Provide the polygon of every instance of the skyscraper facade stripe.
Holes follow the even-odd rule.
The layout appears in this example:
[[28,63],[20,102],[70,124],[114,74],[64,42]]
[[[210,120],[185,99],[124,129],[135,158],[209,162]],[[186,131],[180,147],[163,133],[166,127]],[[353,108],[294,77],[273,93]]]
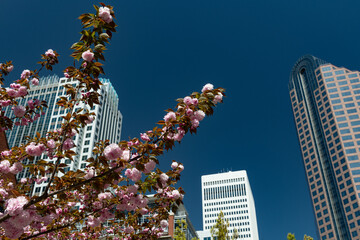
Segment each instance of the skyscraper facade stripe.
[[[64,170],[66,172],[70,170],[84,169],[87,164],[86,160],[94,155],[92,151],[96,142],[100,140],[109,140],[114,143],[120,141],[122,122],[122,115],[119,110],[119,98],[114,88],[108,79],[99,79],[102,83],[100,90],[100,95],[99,104],[92,107],[86,106],[82,103],[76,106],[74,110],[82,109],[96,114],[95,120],[84,128],[80,128],[74,140],[76,146],[74,150],[77,154],[72,161],[68,159],[63,159],[62,162],[68,165]],[[25,126],[14,126],[13,131],[6,131],[8,142],[10,147],[17,146],[26,142],[26,136],[33,138],[38,131],[43,138],[48,131],[53,131],[60,128],[63,122],[63,117],[69,110],[58,106],[56,104],[60,97],[66,95],[64,84],[76,84],[76,80],[64,78],[60,78],[55,75],[41,78],[39,86],[31,86],[29,93],[25,98],[19,100],[19,105],[24,105],[28,100],[33,99],[45,100],[49,106],[45,110],[45,114],[41,116],[38,120]],[[32,194],[40,195],[45,188],[46,182],[34,185]],[[18,179],[25,178],[29,178],[30,174],[26,168],[16,176]],[[48,161],[53,161],[44,154],[39,157],[35,157],[35,161],[40,159],[44,159]],[[9,117],[13,117],[13,111],[7,107],[5,115]],[[28,160],[24,160],[26,165]]]
[[332,65],[310,55],[306,55],[298,60],[291,72],[289,87],[291,102],[302,155],[319,235],[319,239],[339,239],[343,240],[354,239],[360,239],[360,117],[360,84],[358,71],[351,71],[345,68]]

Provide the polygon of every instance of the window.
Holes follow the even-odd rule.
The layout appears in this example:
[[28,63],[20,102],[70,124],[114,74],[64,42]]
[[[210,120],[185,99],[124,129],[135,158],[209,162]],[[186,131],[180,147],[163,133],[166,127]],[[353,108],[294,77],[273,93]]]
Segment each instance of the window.
[[350,163],[350,168],[355,168],[360,167],[360,162],[355,162],[357,163]]
[[354,148],[350,149],[346,149],[345,151],[347,154],[351,154],[356,153],[356,149]]
[[348,127],[348,123],[339,123],[339,128]]
[[338,75],[345,74],[344,70],[337,70],[336,72],[335,70],[335,75]]
[[351,122],[351,126],[355,126],[360,125],[360,121],[353,121],[355,122]]
[[344,136],[343,135],[342,140],[346,141],[347,140],[351,140],[352,138],[352,136],[350,135],[346,135],[348,136]]

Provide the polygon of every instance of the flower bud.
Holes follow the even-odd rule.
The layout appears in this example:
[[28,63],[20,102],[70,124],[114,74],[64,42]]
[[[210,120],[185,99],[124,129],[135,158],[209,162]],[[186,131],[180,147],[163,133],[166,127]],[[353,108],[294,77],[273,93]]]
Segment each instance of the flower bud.
[[74,43],[71,47],[71,49],[75,49],[77,44],[79,43],[78,42]]
[[101,52],[103,50],[104,46],[105,45],[99,44],[97,44],[94,49],[96,51]]
[[100,37],[101,40],[105,40],[109,38],[109,35],[106,33],[101,33],[99,37]]

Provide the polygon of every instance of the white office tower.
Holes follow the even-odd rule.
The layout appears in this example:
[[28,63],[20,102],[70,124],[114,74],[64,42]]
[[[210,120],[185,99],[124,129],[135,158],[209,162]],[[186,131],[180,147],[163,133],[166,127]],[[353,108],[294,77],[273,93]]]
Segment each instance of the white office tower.
[[[87,159],[93,155],[92,151],[96,142],[100,140],[104,140],[109,139],[111,143],[119,142],[121,134],[122,116],[118,108],[119,99],[117,93],[108,79],[99,79],[103,84],[100,89],[100,104],[95,106],[91,109],[87,107],[88,110],[96,114],[95,120],[80,131],[74,140],[76,146],[73,150],[78,154],[74,158],[74,162],[67,159],[61,161],[69,165],[64,169],[65,171],[81,169],[85,168]],[[7,131],[7,136],[9,147],[18,146],[26,141],[25,136],[33,138],[38,131],[43,137],[49,131],[53,131],[60,128],[63,121],[62,116],[67,113],[68,109],[61,108],[55,104],[60,97],[66,95],[64,85],[67,84],[76,84],[76,80],[69,79],[56,76],[42,77],[38,86],[31,86],[29,93],[24,99],[19,99],[19,104],[24,106],[28,100],[33,99],[46,100],[48,107],[45,111],[45,114],[41,116],[38,120],[26,126],[14,126],[13,131]],[[45,188],[46,182],[34,185],[33,194],[40,195]],[[30,174],[26,169],[17,175],[18,180],[24,177],[28,178]],[[13,117],[13,110],[7,109],[5,114],[9,117]],[[46,155],[34,158],[36,160],[43,159],[51,161]],[[75,109],[84,108],[84,105],[79,104]]]
[[259,240],[255,208],[255,204],[246,171],[244,169],[243,171],[239,171],[205,175],[201,177],[202,195],[202,205],[203,227],[203,231],[198,231],[198,234],[201,240],[211,240],[210,228],[215,224],[221,210],[222,211],[226,220],[230,223],[228,229],[230,238],[236,228],[240,239],[245,240]]

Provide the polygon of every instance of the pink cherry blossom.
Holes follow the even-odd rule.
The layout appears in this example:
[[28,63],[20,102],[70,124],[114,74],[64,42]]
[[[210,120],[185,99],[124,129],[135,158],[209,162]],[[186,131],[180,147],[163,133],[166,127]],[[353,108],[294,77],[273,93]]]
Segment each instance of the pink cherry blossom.
[[164,116],[165,123],[166,122],[167,122],[171,120],[171,119],[176,120],[176,116],[175,112],[171,112],[173,111],[169,112]]
[[184,170],[184,166],[183,165],[179,165],[178,168],[177,172],[179,173],[183,171]]
[[196,106],[197,104],[198,106],[198,99],[196,98],[192,98],[192,104]]
[[14,89],[10,88],[6,88],[6,90],[7,94],[11,97],[15,97],[15,98],[19,96],[18,91]]
[[172,169],[176,169],[178,167],[178,163],[176,162],[172,162],[171,167]]
[[86,176],[85,174],[84,179],[90,179],[94,177],[96,172],[95,173],[95,168],[93,167],[89,168],[87,168],[86,171]]
[[147,163],[146,163],[144,167],[145,167],[145,171],[143,172],[147,173],[151,172],[156,166],[156,162],[152,160],[151,160]]
[[122,154],[121,159],[128,161],[130,160],[130,150],[124,150]]
[[66,72],[64,72],[64,77],[66,78],[70,78],[70,75]]
[[96,209],[101,209],[103,207],[103,203],[99,201],[95,201],[94,203],[93,201],[93,207]]
[[92,215],[88,217],[88,225],[91,227],[95,227],[99,226],[101,222],[100,221],[99,219],[94,217],[94,215],[93,217]]
[[168,225],[168,221],[164,220],[161,220],[160,222],[160,226],[163,228],[167,228],[169,224]]
[[27,95],[28,91],[27,93],[27,88],[23,86],[21,86],[18,90],[18,95],[21,97]]
[[76,135],[77,133],[78,132],[74,129],[72,129],[68,132],[68,136],[72,137]]
[[19,84],[15,83],[11,83],[10,86],[12,89],[18,89],[22,86]]
[[21,75],[21,79],[24,79],[30,76],[30,70],[23,70],[23,71]]
[[216,103],[222,102],[223,96],[223,94],[222,93],[218,93],[215,97],[213,101],[216,105]]
[[32,78],[31,82],[34,86],[38,86],[39,84],[39,80],[36,78]]
[[125,175],[130,179],[135,182],[139,181],[141,178],[142,174],[138,169],[134,168],[130,169],[128,169],[125,171]]
[[202,121],[204,119],[205,115],[205,113],[201,110],[197,110],[194,114],[195,118],[199,121]]
[[15,162],[10,168],[10,172],[14,174],[16,174],[22,171],[23,169],[23,165],[19,162]]
[[55,143],[54,139],[51,139],[47,141],[47,146],[52,149],[54,149],[56,147],[56,143]]
[[204,86],[202,89],[202,92],[209,91],[209,90],[213,90],[214,86],[212,84],[209,83],[205,85]]
[[10,105],[11,101],[12,100],[0,100],[0,104],[2,107],[6,107]]
[[14,109],[14,115],[17,117],[23,117],[25,115],[26,109],[24,106],[16,106]]
[[93,115],[89,115],[91,116],[88,116],[88,120],[85,120],[85,123],[89,124],[93,122],[95,118]]
[[12,153],[12,151],[10,150],[6,150],[1,152],[1,156],[6,157],[10,156]]
[[98,194],[98,197],[100,201],[107,199],[110,199],[112,196],[113,195],[109,192],[104,192],[106,193],[102,193]]
[[70,138],[68,138],[64,141],[63,146],[63,150],[68,150],[72,148],[73,146],[74,148],[74,143],[72,139]]
[[45,146],[42,144],[36,144],[33,142],[32,142],[27,146],[26,146],[25,150],[28,155],[33,156],[40,156],[45,150]]
[[118,144],[113,143],[106,147],[104,151],[104,156],[109,160],[116,160],[116,159],[121,157],[123,153]]
[[10,162],[8,160],[4,160],[0,162],[0,172],[5,174],[9,172],[10,170]]
[[4,221],[6,222],[1,223],[1,227],[5,230],[6,236],[7,237],[11,239],[18,239],[24,232],[23,226],[22,228],[21,226],[20,228],[16,225],[11,224],[9,221]]
[[145,141],[150,141],[150,139],[148,135],[146,134],[148,133],[140,133],[141,137],[142,140]]
[[193,110],[189,108],[186,110],[186,115],[191,116],[193,115]]
[[94,53],[93,53],[89,50],[86,51],[82,53],[82,58],[86,61],[90,62],[92,61],[94,57]]
[[41,183],[46,181],[48,179],[45,175],[43,178],[42,176],[39,180],[38,177],[36,180],[35,178],[35,182],[38,184],[42,184]]
[[141,215],[144,215],[148,213],[149,212],[148,209],[144,208],[141,208],[139,211]]
[[11,65],[7,67],[7,71],[10,72],[13,70],[14,66],[12,65]]
[[132,233],[134,230],[135,229],[131,226],[127,226],[124,231],[126,233]]
[[32,110],[36,107],[35,103],[32,99],[27,102],[27,103],[30,109]]
[[5,212],[11,216],[14,216],[21,212],[23,210],[23,206],[28,203],[28,201],[25,196],[20,196],[16,198],[11,198],[8,200],[7,200]]
[[22,118],[21,121],[21,125],[23,126],[28,125],[28,124],[30,121],[30,119],[24,118]]
[[48,49],[45,53],[46,56],[51,57],[55,57],[55,54],[53,50],[52,49]]
[[160,175],[160,180],[162,183],[166,183],[168,181],[169,177],[167,174],[163,173]]
[[112,17],[110,13],[110,9],[107,7],[100,7],[99,10],[99,17],[107,23],[113,22],[112,21]]
[[178,141],[180,142],[185,135],[185,130],[180,127],[177,128],[178,132],[172,136],[170,135],[171,136],[167,136],[171,139],[176,140],[174,141]]
[[192,98],[188,96],[186,96],[183,101],[184,101],[185,104],[188,105],[192,104]]
[[[4,188],[0,188],[0,200],[2,196],[2,198],[4,198],[8,196],[9,194]],[[1,212],[0,215],[1,217]]]
[[171,194],[172,195],[174,199],[178,199],[182,196],[181,195],[178,190],[173,190]]

